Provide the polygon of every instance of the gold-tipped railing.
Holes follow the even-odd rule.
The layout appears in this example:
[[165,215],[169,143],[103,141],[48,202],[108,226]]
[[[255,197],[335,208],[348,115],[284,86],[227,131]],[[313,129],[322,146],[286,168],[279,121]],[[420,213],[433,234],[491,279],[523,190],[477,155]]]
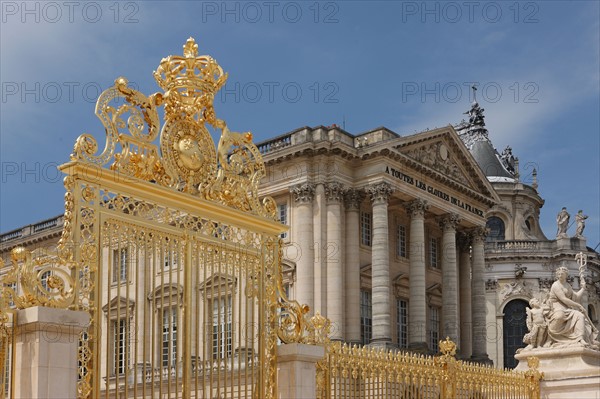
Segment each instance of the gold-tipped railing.
[[442,356],[428,356],[420,354],[356,346],[335,342],[328,345],[326,357],[317,364],[317,399],[341,398],[380,399],[470,399],[474,398],[499,399],[540,399],[540,380],[544,375],[537,370],[538,363],[536,358],[528,359],[530,368],[527,372],[498,369],[491,366],[462,361],[455,358],[456,345],[448,339],[440,342]]

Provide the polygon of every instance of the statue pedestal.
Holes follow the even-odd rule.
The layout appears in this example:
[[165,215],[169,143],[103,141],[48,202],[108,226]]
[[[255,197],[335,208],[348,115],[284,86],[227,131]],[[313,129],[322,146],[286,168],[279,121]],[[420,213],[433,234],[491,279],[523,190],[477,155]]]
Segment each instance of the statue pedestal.
[[539,359],[539,371],[543,372],[544,376],[541,382],[541,397],[551,399],[567,398],[588,399],[597,399],[600,385],[600,351],[576,346],[561,348],[539,348],[518,353],[514,356],[519,362],[516,371],[528,371],[527,357],[534,356]]
[[561,236],[556,238],[556,248],[559,250],[575,250],[586,251],[587,244],[587,240],[583,237],[579,238],[575,237],[570,238],[566,236]]

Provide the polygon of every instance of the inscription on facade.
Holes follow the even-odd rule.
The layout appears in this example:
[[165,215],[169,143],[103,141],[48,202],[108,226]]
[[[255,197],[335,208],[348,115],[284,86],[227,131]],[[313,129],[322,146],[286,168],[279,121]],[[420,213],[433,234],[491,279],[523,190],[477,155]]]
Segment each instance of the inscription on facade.
[[434,196],[446,201],[455,206],[466,210],[481,217],[485,216],[482,210],[464,202],[459,199],[448,194],[413,177],[395,169],[387,166],[385,172],[398,180],[410,185],[414,186]]

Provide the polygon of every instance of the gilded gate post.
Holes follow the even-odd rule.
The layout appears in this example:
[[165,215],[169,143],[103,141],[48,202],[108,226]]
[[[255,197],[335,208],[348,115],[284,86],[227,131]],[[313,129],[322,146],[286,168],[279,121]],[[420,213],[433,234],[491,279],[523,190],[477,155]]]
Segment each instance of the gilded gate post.
[[527,359],[529,369],[524,373],[529,382],[530,395],[530,399],[540,399],[541,392],[540,391],[540,380],[544,378],[544,373],[538,370],[539,364],[539,359],[534,356],[529,356]]
[[456,363],[457,361],[455,357],[456,353],[456,344],[447,337],[445,341],[439,341],[439,346],[442,356],[437,359],[442,370],[441,381],[442,386],[441,387],[442,399],[452,399],[456,397]]

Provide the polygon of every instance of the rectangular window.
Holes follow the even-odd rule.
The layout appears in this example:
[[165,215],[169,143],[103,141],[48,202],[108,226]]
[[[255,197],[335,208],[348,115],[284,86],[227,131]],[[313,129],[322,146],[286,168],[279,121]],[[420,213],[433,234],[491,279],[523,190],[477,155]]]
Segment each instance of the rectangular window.
[[362,245],[368,246],[372,246],[372,214],[368,212],[361,212],[360,220],[361,232],[361,241]]
[[47,271],[43,273],[41,277],[41,283],[42,287],[46,290],[49,290],[48,281],[48,279],[51,275],[51,271]]
[[439,267],[438,262],[438,239],[436,238],[430,238],[429,253],[430,267],[434,268],[438,268]]
[[439,352],[439,329],[440,325],[439,312],[439,308],[431,306],[429,306],[429,349],[435,353]]
[[[17,289],[17,283],[15,282],[11,283],[10,282],[9,287],[15,292],[13,293],[18,294]],[[15,306],[14,301],[10,300],[12,301],[9,301],[8,306],[12,308],[13,307]]]
[[406,258],[407,257],[406,246],[406,227],[403,225],[398,225],[397,228],[397,256]]
[[114,352],[114,374],[124,374],[128,366],[128,355],[129,347],[128,343],[129,329],[129,324],[126,319],[121,319],[113,321]]
[[113,250],[113,282],[117,282],[119,281],[123,282],[128,281],[128,270],[129,256],[127,248],[122,248]]
[[[278,213],[279,221],[283,224],[288,225],[288,211],[287,204],[279,204],[278,207]],[[287,232],[283,232],[285,233],[281,233],[280,237],[284,239],[287,238],[288,234]]]
[[212,351],[213,359],[222,359],[231,356],[232,352],[232,303],[231,296],[214,298],[212,302],[213,306],[212,321]]
[[397,328],[398,346],[401,348],[408,348],[408,303],[406,300],[398,299],[397,302]]
[[372,297],[370,291],[361,290],[360,297],[360,314],[361,336],[361,341],[363,345],[367,345],[371,342],[372,334]]
[[164,269],[167,270],[171,268],[172,267],[177,267],[179,259],[178,252],[175,250],[169,250],[165,252],[164,261]]
[[175,366],[177,359],[177,327],[178,329],[177,320],[178,322],[177,306],[163,308],[162,315],[162,367]]

